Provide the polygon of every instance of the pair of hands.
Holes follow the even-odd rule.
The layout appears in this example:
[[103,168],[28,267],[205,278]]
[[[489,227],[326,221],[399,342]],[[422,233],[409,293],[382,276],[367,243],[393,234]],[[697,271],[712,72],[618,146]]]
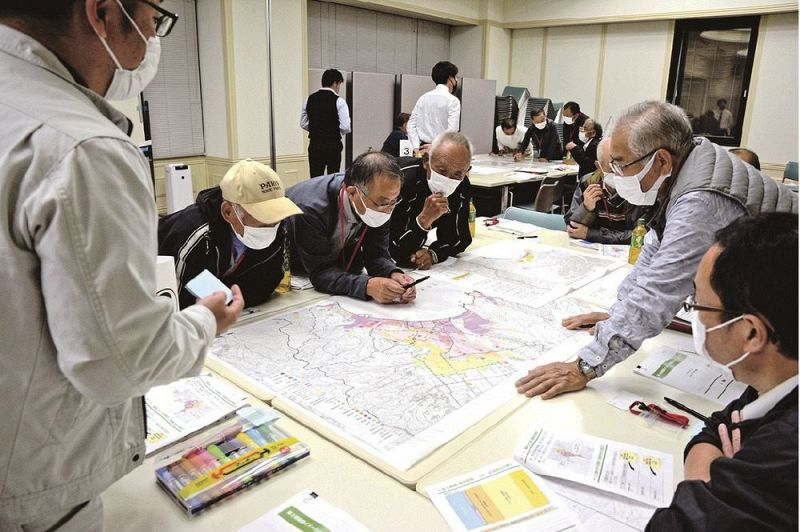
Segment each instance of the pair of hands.
[[[589,379],[583,375],[576,362],[563,363],[557,362],[541,366],[529,371],[527,375],[516,381],[515,385],[518,393],[531,397],[539,395],[545,400],[566,392],[577,391],[585,388]],[[609,318],[608,313],[594,312],[565,318],[561,324],[568,329],[573,330],[591,325],[590,334],[594,334],[594,324]]]
[[[594,212],[598,203],[603,198],[603,192],[602,187],[598,184],[590,184],[583,193],[583,206],[590,212]],[[580,239],[586,239],[588,234],[588,226],[574,221],[570,221],[567,226],[567,233],[571,238]]]
[[414,279],[409,276],[399,272],[393,272],[389,278],[383,277],[371,277],[367,283],[367,295],[376,301],[383,304],[388,304],[398,302],[406,304],[414,300],[416,296],[416,287],[404,288],[404,286],[413,283]]

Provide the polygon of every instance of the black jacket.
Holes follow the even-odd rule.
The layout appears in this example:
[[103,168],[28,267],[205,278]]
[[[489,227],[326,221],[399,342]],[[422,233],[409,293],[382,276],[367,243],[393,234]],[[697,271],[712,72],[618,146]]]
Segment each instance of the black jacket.
[[[418,225],[416,218],[423,209],[425,200],[432,192],[428,186],[427,173],[420,158],[403,157],[397,159],[403,174],[403,185],[401,191],[401,200],[392,214],[391,225],[390,251],[395,261],[404,266],[412,266],[410,259],[411,255],[423,247],[429,234]],[[450,212],[443,215],[432,224],[432,228],[437,228],[436,240],[427,248],[432,252],[434,263],[442,262],[450,256],[455,255],[463,251],[470,245],[472,240],[469,230],[469,205],[471,198],[471,189],[468,177],[464,177],[461,183],[448,198]]]
[[592,173],[596,170],[595,163],[597,160],[597,146],[602,138],[593,138],[588,140],[588,142],[582,146],[577,144],[571,151],[574,161],[578,163],[579,167],[578,175],[581,176]]
[[[741,449],[731,458],[722,457],[711,462],[711,481],[689,480],[679,483],[670,506],[656,511],[646,529],[653,532],[664,531],[794,531],[798,530],[798,393],[795,389],[778,402],[764,417],[745,421],[739,424],[741,432]],[[707,426],[688,443],[686,453],[695,445],[702,442],[711,444],[721,449],[717,428],[719,422],[730,423],[732,410],[738,410],[758,397],[757,391],[749,387],[739,399],[735,400],[723,410],[712,415],[713,426]]]
[[573,142],[579,146],[583,145],[578,136],[580,129],[588,118],[584,113],[580,112],[574,118],[573,124],[563,124],[563,146],[565,147],[569,142]]
[[630,245],[632,231],[638,219],[644,217],[647,223],[655,214],[655,208],[650,206],[642,206],[632,205],[615,194],[611,200],[605,198],[597,203],[594,211],[590,211],[583,205],[583,194],[588,186],[588,180],[594,174],[591,173],[583,176],[575,190],[569,210],[564,216],[566,224],[572,221],[588,226],[586,241],[608,244],[615,244]]
[[382,151],[387,153],[395,157],[399,157],[400,153],[400,140],[407,140],[407,134],[402,132],[400,129],[395,129],[388,135],[383,144]]
[[[370,276],[388,277],[395,271],[402,272],[389,255],[389,222],[378,228],[367,228],[362,244],[349,270],[345,271],[345,257],[350,257],[354,251],[357,240],[357,235],[346,242],[343,251],[334,253],[331,246],[331,238],[336,228],[339,215],[339,196],[344,177],[341,172],[301,182],[288,189],[286,195],[303,211],[302,215],[292,216],[284,222],[290,241],[292,271],[308,275],[314,287],[321,292],[367,299],[366,288]],[[369,275],[362,274],[365,267]]]
[[539,130],[532,124],[531,124],[517,150],[524,153],[530,143],[533,142],[533,147],[540,149],[540,157],[550,160],[559,160],[563,158],[562,148],[555,125],[552,120],[547,119],[547,125],[543,130]]
[[282,279],[285,232],[281,227],[275,241],[268,248],[261,250],[246,249],[234,268],[231,242],[234,237],[230,224],[223,219],[220,210],[222,195],[219,186],[199,192],[196,203],[161,219],[158,226],[159,255],[173,256],[176,262],[179,302],[181,309],[195,303],[195,297],[185,289],[185,284],[206,269],[228,286],[239,285],[247,306],[259,305],[267,300]]

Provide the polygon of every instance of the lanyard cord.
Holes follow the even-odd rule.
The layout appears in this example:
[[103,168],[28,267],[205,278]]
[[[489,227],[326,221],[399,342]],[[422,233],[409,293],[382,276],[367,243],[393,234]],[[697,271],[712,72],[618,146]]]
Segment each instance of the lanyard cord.
[[[340,232],[340,241],[342,252],[342,264],[344,265],[345,236],[344,233],[344,184],[342,184],[339,196]],[[348,273],[355,257],[359,250],[368,228],[366,225],[360,235],[348,262],[347,263],[344,269]]]

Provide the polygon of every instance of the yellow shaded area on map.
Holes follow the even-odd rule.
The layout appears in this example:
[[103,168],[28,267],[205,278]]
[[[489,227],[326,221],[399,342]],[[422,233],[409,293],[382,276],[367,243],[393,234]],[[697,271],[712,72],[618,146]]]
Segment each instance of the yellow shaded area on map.
[[507,359],[514,356],[513,353],[490,352],[486,353],[474,354],[448,358],[443,355],[447,351],[440,348],[436,350],[431,349],[431,352],[422,359],[417,361],[418,364],[425,365],[434,374],[440,376],[448,376],[465,372],[465,371],[478,369],[502,362]]
[[536,485],[531,477],[524,470],[517,470],[484,484],[466,489],[465,494],[475,508],[481,515],[487,524],[499,522],[531,511],[548,505],[549,501]]
[[381,331],[380,335],[389,340],[406,342],[410,346],[428,351],[427,355],[415,361],[419,365],[424,365],[434,374],[438,376],[448,376],[462,373],[466,371],[479,369],[517,357],[513,352],[505,351],[493,351],[447,357],[449,347],[430,341],[418,338],[419,333],[431,334],[430,329],[416,329],[410,328],[402,331]]

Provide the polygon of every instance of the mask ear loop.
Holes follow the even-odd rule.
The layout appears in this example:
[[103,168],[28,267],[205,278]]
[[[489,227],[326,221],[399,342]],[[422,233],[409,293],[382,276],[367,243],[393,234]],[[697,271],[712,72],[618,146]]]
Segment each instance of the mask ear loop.
[[147,43],[147,39],[142,32],[134,20],[127,11],[121,2],[121,0],[116,0],[126,18],[130,21],[136,31],[145,43]]

